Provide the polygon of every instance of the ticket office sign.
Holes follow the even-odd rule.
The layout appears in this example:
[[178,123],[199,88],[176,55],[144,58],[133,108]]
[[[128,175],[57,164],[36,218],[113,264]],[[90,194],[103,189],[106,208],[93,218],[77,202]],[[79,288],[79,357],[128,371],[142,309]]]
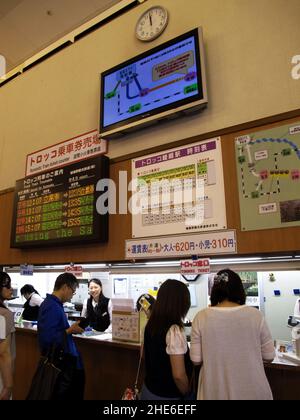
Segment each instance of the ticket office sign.
[[106,242],[108,238],[108,215],[99,215],[96,210],[96,201],[101,193],[96,191],[97,182],[103,178],[108,178],[109,166],[109,159],[104,155],[83,161],[58,169],[17,181],[16,185],[11,238],[11,248],[25,248],[37,246],[43,246],[65,244],[76,244],[84,242]]
[[210,259],[208,258],[204,258],[206,259],[188,260],[181,261],[181,267],[180,271],[182,275],[187,275],[185,274],[192,275],[209,274],[211,269],[210,264]]
[[107,153],[107,141],[99,138],[99,134],[97,130],[94,130],[89,132],[49,147],[27,155],[26,164],[25,177],[51,170],[74,163],[78,161],[90,158]]

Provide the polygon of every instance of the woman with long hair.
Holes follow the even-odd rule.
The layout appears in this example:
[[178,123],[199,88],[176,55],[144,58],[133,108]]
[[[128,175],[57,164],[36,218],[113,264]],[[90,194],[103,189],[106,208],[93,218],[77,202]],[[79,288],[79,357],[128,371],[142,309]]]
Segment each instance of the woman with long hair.
[[194,363],[202,365],[199,378],[197,399],[204,400],[269,400],[273,399],[271,390],[265,374],[263,361],[272,361],[275,355],[273,341],[267,325],[261,313],[256,308],[245,306],[246,297],[242,282],[238,274],[231,270],[227,269],[218,272],[215,278],[211,294],[211,307],[200,311],[193,320],[191,339],[191,358]]
[[14,333],[15,331],[13,313],[9,310],[5,304],[5,301],[10,300],[13,294],[11,284],[11,280],[8,274],[4,272],[0,272],[0,400],[8,400],[12,397],[13,379],[13,366],[15,355],[15,340]]
[[188,346],[183,327],[183,321],[190,307],[190,294],[186,285],[178,280],[169,279],[164,282],[159,289],[156,301],[154,305],[148,322],[145,329],[144,340],[145,374],[145,378],[141,396],[141,400],[178,400],[184,397],[189,391],[189,383],[187,369],[189,362]]

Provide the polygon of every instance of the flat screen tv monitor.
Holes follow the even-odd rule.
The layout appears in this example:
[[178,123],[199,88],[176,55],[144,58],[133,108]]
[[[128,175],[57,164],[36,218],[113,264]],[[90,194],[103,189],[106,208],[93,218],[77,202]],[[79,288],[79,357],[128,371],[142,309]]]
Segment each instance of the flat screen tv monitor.
[[161,120],[175,117],[199,110],[207,105],[207,95],[202,28],[197,28],[188,32],[106,71],[101,74],[100,129],[100,137],[105,138],[116,138],[127,133],[155,123]]

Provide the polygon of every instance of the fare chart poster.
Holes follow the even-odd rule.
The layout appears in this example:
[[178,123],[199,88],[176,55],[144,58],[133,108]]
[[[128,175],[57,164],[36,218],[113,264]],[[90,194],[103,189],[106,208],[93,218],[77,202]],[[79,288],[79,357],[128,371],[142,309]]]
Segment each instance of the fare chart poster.
[[106,242],[108,238],[108,215],[99,215],[96,210],[96,202],[100,193],[96,192],[96,186],[99,180],[108,177],[109,167],[109,159],[103,155],[34,176],[17,181],[16,185],[11,240],[11,247],[16,248],[41,247],[51,245],[74,244],[93,241]]
[[133,215],[132,234],[133,238],[212,231],[223,230],[227,228],[224,183],[221,144],[221,138],[214,138],[209,140],[192,144],[179,148],[170,149],[161,153],[149,155],[132,161],[133,193],[136,198],[137,210]]
[[285,125],[272,129],[252,133],[248,135],[237,137],[235,143],[241,219],[242,230],[247,231],[277,228],[300,226],[300,122],[289,125]]

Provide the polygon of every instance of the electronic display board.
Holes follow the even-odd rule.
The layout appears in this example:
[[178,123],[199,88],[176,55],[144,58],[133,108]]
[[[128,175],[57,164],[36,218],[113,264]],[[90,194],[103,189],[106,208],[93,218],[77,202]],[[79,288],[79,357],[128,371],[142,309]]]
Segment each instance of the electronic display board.
[[17,248],[40,247],[49,245],[78,244],[89,242],[106,242],[108,238],[108,215],[99,215],[96,210],[96,202],[101,193],[96,191],[96,186],[99,180],[109,177],[109,159],[105,156],[99,156],[46,172],[38,175],[25,178],[16,182],[15,196],[11,238],[11,248]]
[[116,138],[126,133],[155,123],[160,120],[178,117],[185,114],[203,109],[208,103],[204,59],[204,48],[202,32],[202,28],[197,28],[126,61],[106,71],[101,74],[100,113],[100,137],[105,138]]

